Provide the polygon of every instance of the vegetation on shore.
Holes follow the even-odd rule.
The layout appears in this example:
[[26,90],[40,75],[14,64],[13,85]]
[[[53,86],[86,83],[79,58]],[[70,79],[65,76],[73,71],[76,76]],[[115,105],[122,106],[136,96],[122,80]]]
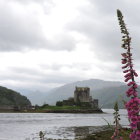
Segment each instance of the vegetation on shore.
[[[114,131],[115,130],[108,130],[104,131],[98,132],[93,135],[90,135],[85,138],[79,139],[80,140],[107,140],[111,139],[112,135]],[[120,133],[123,138],[123,140],[129,140],[129,135],[131,131],[131,130],[127,128],[124,128],[120,130]]]
[[87,107],[75,106],[51,106],[47,104],[46,104],[42,106],[35,106],[34,109],[24,110],[15,110],[17,111],[13,110],[1,110],[0,108],[0,113],[19,113],[17,112],[22,113],[82,113],[83,110],[83,113],[94,113],[95,110],[95,113],[102,113],[102,110],[100,110],[94,109],[96,110]]
[[86,107],[80,106],[64,106],[66,105],[62,106],[54,106],[44,105],[40,107],[39,107],[34,111],[38,112],[42,112],[46,113],[44,112],[49,113],[102,113],[102,110],[98,109],[94,109],[84,106]]
[[38,108],[38,110],[60,110],[65,109],[69,110],[74,109],[81,109],[83,107],[77,106],[53,106],[47,105],[43,105],[43,106]]

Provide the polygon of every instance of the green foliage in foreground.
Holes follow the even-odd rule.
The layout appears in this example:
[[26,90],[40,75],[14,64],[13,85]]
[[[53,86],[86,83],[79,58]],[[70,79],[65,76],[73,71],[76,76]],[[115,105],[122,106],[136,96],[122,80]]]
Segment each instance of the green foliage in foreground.
[[[85,138],[81,139],[78,140],[110,140],[112,135],[114,131],[115,130],[107,130],[105,131],[99,132],[94,135],[90,135]],[[129,140],[129,135],[131,131],[130,129],[125,128],[120,131],[121,135],[123,138],[123,140]]]

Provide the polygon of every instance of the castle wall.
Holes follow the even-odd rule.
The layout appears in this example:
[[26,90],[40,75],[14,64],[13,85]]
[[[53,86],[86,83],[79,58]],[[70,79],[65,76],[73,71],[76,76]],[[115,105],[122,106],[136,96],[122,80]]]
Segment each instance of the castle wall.
[[95,99],[93,100],[94,106],[95,107],[99,108],[98,107],[98,99]]
[[80,101],[81,102],[89,102],[89,93],[83,92],[82,91],[79,97]]
[[98,99],[92,99],[92,96],[90,96],[90,88],[86,87],[76,87],[74,93],[74,102],[77,103],[81,102],[82,103],[88,103],[94,108],[98,108]]
[[74,102],[77,102],[78,100],[77,96],[77,92],[75,90],[74,95]]
[[76,88],[74,94],[74,101],[76,102],[80,102],[78,101],[83,102],[89,102],[90,100],[90,95],[89,97],[90,91],[90,89],[89,88],[77,87]]

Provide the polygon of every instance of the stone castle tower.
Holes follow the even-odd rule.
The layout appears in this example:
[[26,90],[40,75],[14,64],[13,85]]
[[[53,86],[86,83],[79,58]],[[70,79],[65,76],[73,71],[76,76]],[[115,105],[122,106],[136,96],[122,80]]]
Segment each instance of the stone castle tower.
[[94,99],[93,101],[92,96],[90,96],[90,88],[88,87],[76,87],[74,93],[74,102],[76,103],[80,102],[83,103],[87,103],[91,104],[92,107],[94,107],[98,108],[98,99]]
[[74,93],[74,101],[76,102],[80,102],[78,101],[83,102],[90,102],[90,97],[91,99],[90,94],[90,88],[86,87],[76,87]]

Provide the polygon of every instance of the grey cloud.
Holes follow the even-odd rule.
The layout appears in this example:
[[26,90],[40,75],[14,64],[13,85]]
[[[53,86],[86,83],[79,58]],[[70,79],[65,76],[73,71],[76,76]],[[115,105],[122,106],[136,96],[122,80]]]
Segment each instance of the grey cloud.
[[[97,7],[99,15],[101,15],[102,19],[104,17],[108,18],[109,16],[110,20],[110,21],[114,19],[114,15],[117,20],[116,15],[116,9],[120,9],[123,13],[125,22],[129,30],[130,34],[132,37],[132,47],[135,49],[133,50],[135,59],[140,59],[140,57],[138,53],[140,51],[140,47],[138,47],[140,43],[139,41],[140,27],[139,29],[140,21],[139,14],[140,10],[138,5],[140,4],[140,1],[135,1],[135,2],[128,0],[124,1],[118,0],[113,1],[109,0],[107,1],[101,0],[95,1],[89,0],[89,2]],[[115,26],[115,22],[118,23],[117,21],[114,20],[114,22],[113,27],[110,23],[110,26],[115,30],[112,30],[112,31],[112,35],[109,35],[108,33],[110,32],[111,34],[111,31],[105,33],[107,33],[107,36],[110,36],[112,38],[116,37],[117,38],[115,42],[114,43],[115,45],[121,42],[120,38],[118,38],[120,35],[120,31],[118,34],[119,27],[117,24],[118,27],[117,29]]]
[[1,75],[0,73],[0,79],[1,83],[4,83],[2,82],[6,80],[9,81],[13,81],[18,83],[22,82],[25,83],[23,82],[27,83],[25,82],[30,83],[37,83],[41,81],[39,80],[43,77],[41,73],[41,75],[37,74],[39,75],[31,74],[30,75],[30,71],[28,74],[27,70],[25,73],[14,71],[16,72],[12,71],[7,74],[3,74]]
[[[14,67],[10,67],[8,68],[9,72],[10,73],[6,74],[0,75],[0,80],[4,80],[5,79],[10,80],[19,81],[33,83],[31,82],[46,84],[54,83],[61,84],[68,83],[73,81],[73,79],[79,79],[77,80],[83,79],[79,76],[76,76],[74,73],[69,75],[67,74],[65,74],[61,72],[55,68],[52,67],[54,66],[50,67],[50,69],[39,70],[35,69],[28,68]],[[49,70],[53,71],[54,69],[56,70],[54,74],[54,72],[52,73],[45,73]],[[60,67],[62,67],[61,65]]]
[[41,69],[47,69],[45,70],[49,69],[47,70],[58,71],[62,69],[60,68],[65,68],[63,67],[70,69],[74,69],[72,68],[78,69],[82,71],[86,71],[90,69],[91,69],[92,65],[91,63],[79,63],[65,64],[58,64],[54,63],[50,65],[48,65],[40,64]]
[[[119,27],[116,15],[116,9],[120,9],[124,14],[125,20],[132,36],[132,44],[133,48],[134,63],[137,65],[140,59],[139,35],[140,31],[139,24],[139,12],[138,2],[136,5],[134,2],[117,0],[114,1],[110,0],[106,1],[102,0],[98,0],[94,1],[93,0],[89,0],[90,4],[88,7],[84,7],[80,9],[78,17],[72,22],[67,25],[64,32],[54,37],[52,41],[48,40],[43,33],[41,26],[38,21],[36,15],[29,13],[25,11],[24,15],[19,14],[16,10],[13,10],[11,6],[3,1],[3,5],[0,1],[0,51],[20,51],[26,49],[35,49],[44,48],[54,50],[65,50],[70,51],[74,49],[77,42],[76,42],[74,38],[66,32],[73,31],[73,30],[80,33],[87,37],[91,47],[91,51],[93,51],[99,59],[101,63],[96,66],[104,72],[99,76],[108,79],[119,79],[122,73],[120,68],[121,66],[120,61],[121,57],[120,53],[123,51],[121,47],[121,36]],[[35,69],[23,68],[16,68],[18,67],[9,68],[10,73],[0,75],[1,84],[4,79],[13,80],[17,82],[22,82],[30,85],[31,84],[40,87],[41,83],[44,87],[51,84],[63,85],[62,84],[71,82],[79,80],[82,80],[83,75],[76,75],[75,73],[65,74],[61,72],[61,68],[76,69],[79,70],[79,73],[91,69],[91,64],[77,63],[62,65],[63,64],[40,65],[40,70]],[[43,0],[36,1],[34,0],[29,1],[25,0],[18,1],[18,0],[13,0],[13,2],[16,1],[21,4],[41,3],[42,7],[45,1]],[[47,70],[51,71],[51,74],[46,74]],[[111,62],[109,66],[104,63]],[[139,69],[139,66],[135,67]],[[110,65],[113,63],[115,65]],[[93,73],[94,76],[94,70]]]
[[46,1],[48,3],[53,3],[53,1],[51,0],[19,0],[21,1],[17,0],[12,0],[19,3],[23,3],[28,4],[33,2],[36,3],[44,3]]
[[40,4],[38,5],[42,6],[43,9],[45,14],[47,14],[51,13],[52,6],[53,7],[55,7],[55,4],[53,0],[13,0],[13,2],[17,2],[17,3],[26,5],[35,4]]
[[128,1],[116,0],[113,1],[111,0],[106,1],[102,0],[97,0],[95,1],[91,0],[87,0],[91,3],[90,4],[96,7],[96,11],[97,9],[99,16],[100,14],[105,15],[111,15],[109,14],[113,15],[116,11],[116,9],[124,9],[127,3],[130,3]]
[[46,78],[44,78],[41,80],[42,82],[47,84],[48,83],[52,83],[63,84],[61,85],[68,83],[75,82],[75,80],[82,80],[84,79],[79,76],[73,75],[67,75],[60,73],[62,74],[55,74],[47,75]]
[[[5,83],[7,84],[5,86],[16,88],[16,87],[21,88],[32,89],[30,88],[44,90],[48,88],[49,89],[53,85],[52,87],[57,86],[63,85],[64,84],[73,82],[78,81],[85,80],[83,79],[87,76],[80,75],[76,73],[68,73],[68,74],[61,72],[61,68],[66,67],[69,69],[71,69],[73,68],[78,70],[79,72],[80,73],[88,70],[92,68],[90,67],[92,64],[81,63],[80,64],[73,63],[75,64],[65,65],[56,65],[56,68],[54,64],[46,66],[41,65],[39,69],[32,68],[16,67],[9,67],[7,72],[0,74],[0,82],[2,86],[4,82]],[[116,75],[120,75],[121,74],[117,72],[116,68],[117,67],[118,69],[118,65],[115,67],[107,66],[105,64],[103,64],[98,65],[98,68],[103,70],[105,72],[99,76],[101,77],[108,77],[107,79],[114,77],[116,77]],[[95,75],[94,70],[94,68],[92,72],[94,76]],[[114,76],[110,76],[113,75],[115,70],[116,74]],[[92,77],[88,77],[85,79],[87,79]],[[49,73],[46,72],[49,71]],[[105,73],[105,76],[104,75]]]
[[9,4],[7,4],[4,2],[0,4],[0,26],[0,50],[3,51],[7,51],[20,50],[26,48],[30,48],[41,46],[41,47],[47,45],[47,42],[44,36],[39,23],[38,22],[36,18],[36,16],[26,12],[22,15],[17,14],[18,11],[14,11],[12,6]]
[[[129,16],[135,17],[135,13],[133,12],[133,16],[132,13],[128,12],[128,6],[129,8],[132,4],[128,1],[122,2],[121,0],[117,1],[113,1],[109,0],[107,1],[101,0],[95,1],[89,0],[90,4],[89,6],[88,4],[88,8],[82,8],[80,12],[81,13],[79,17],[74,21],[67,25],[67,29],[76,31],[84,35],[89,39],[91,47],[91,49],[96,55],[99,59],[106,61],[119,62],[121,58],[121,52],[123,52],[122,48],[120,47],[121,45],[121,35],[117,19],[116,13],[116,9],[122,9],[124,12],[125,19],[129,18]],[[138,44],[136,45],[135,43],[135,55],[138,56],[139,45]],[[134,4],[133,4],[133,11],[134,11],[137,12],[138,8],[139,7]],[[138,41],[138,35],[136,38],[134,35],[136,41],[137,43]],[[134,25],[136,24],[132,25],[129,22],[131,28],[132,26],[137,27]],[[134,9],[135,9],[134,5],[137,7],[135,11]],[[126,23],[128,23],[126,19]]]
[[53,41],[50,42],[51,49],[58,50],[65,50],[66,48],[67,51],[71,51],[76,47],[76,43],[75,39],[71,36],[65,33],[66,34],[62,33],[58,35],[53,38]]
[[[100,20],[101,23],[97,24],[99,23],[96,24],[94,20],[96,19],[93,19],[93,21],[86,19],[86,17],[83,17],[84,19],[77,21],[76,25],[74,22],[73,24],[69,26],[70,30],[75,30],[79,32],[88,37],[89,40],[91,45],[91,50],[95,52],[98,58],[102,58],[102,56],[104,60],[106,60],[110,59],[114,61],[115,60],[119,58],[120,52],[120,33],[119,35],[118,30],[116,33],[113,27],[112,28],[112,24],[110,21],[111,26],[104,22]],[[116,26],[116,25],[117,24],[113,25]],[[117,55],[118,53],[118,57]],[[116,22],[116,19],[115,20]],[[119,28],[118,29],[119,31]]]
[[126,1],[118,0],[113,0],[115,1],[110,0],[106,1],[102,0],[98,0],[94,1],[93,0],[89,0],[89,1],[91,4],[92,5],[96,5],[96,8],[99,14],[99,15],[114,16],[114,13],[116,16],[116,9],[120,9],[123,13],[125,18],[128,22],[134,26],[138,25],[138,27],[140,22],[139,15],[140,14],[138,14],[140,10],[139,7],[140,1],[136,1],[134,2],[130,0],[124,0]]
[[48,65],[50,64],[45,65],[47,64],[40,64],[40,68],[43,69],[47,70],[58,71],[63,67],[65,66],[66,67],[71,68],[73,66],[69,65],[64,65],[60,64],[54,63],[52,64]]
[[[42,74],[42,71],[30,68],[20,67],[10,67],[8,68],[12,74],[13,71],[13,73],[17,73],[23,75],[21,74],[32,75],[37,76]],[[44,75],[43,74],[43,76],[44,76]]]
[[19,51],[31,49],[39,49],[44,48],[42,49],[61,50],[66,50],[70,51],[71,50],[75,47],[76,43],[73,37],[67,34],[64,35],[62,34],[57,37],[56,40],[48,40],[46,36],[45,36],[43,32],[42,27],[38,20],[39,20],[36,14],[31,12],[26,9],[26,5],[25,8],[24,6],[25,10],[23,13],[18,12],[16,8],[17,7],[13,7],[14,3],[14,1],[8,3],[8,1],[1,1],[0,4],[0,50],[3,51]]
[[38,69],[33,68],[17,67],[9,67],[7,72],[5,73],[0,74],[0,82],[3,83],[3,81],[7,80],[8,81],[13,81],[16,83],[20,83],[19,85],[15,84],[15,87],[20,85],[22,83],[26,85],[28,83],[29,85],[33,85],[37,86],[37,83],[40,87],[42,83],[42,85],[46,85],[46,86],[50,84],[62,85],[66,83],[70,83],[79,80],[83,80],[84,77],[75,73],[71,73],[67,74],[62,72],[61,69],[65,67],[69,69],[73,69],[73,68],[80,72],[80,71],[84,73],[84,71],[91,69],[91,65],[90,64],[82,63],[75,63],[71,64],[65,64],[67,65],[61,64],[44,65],[40,65],[40,68]]

